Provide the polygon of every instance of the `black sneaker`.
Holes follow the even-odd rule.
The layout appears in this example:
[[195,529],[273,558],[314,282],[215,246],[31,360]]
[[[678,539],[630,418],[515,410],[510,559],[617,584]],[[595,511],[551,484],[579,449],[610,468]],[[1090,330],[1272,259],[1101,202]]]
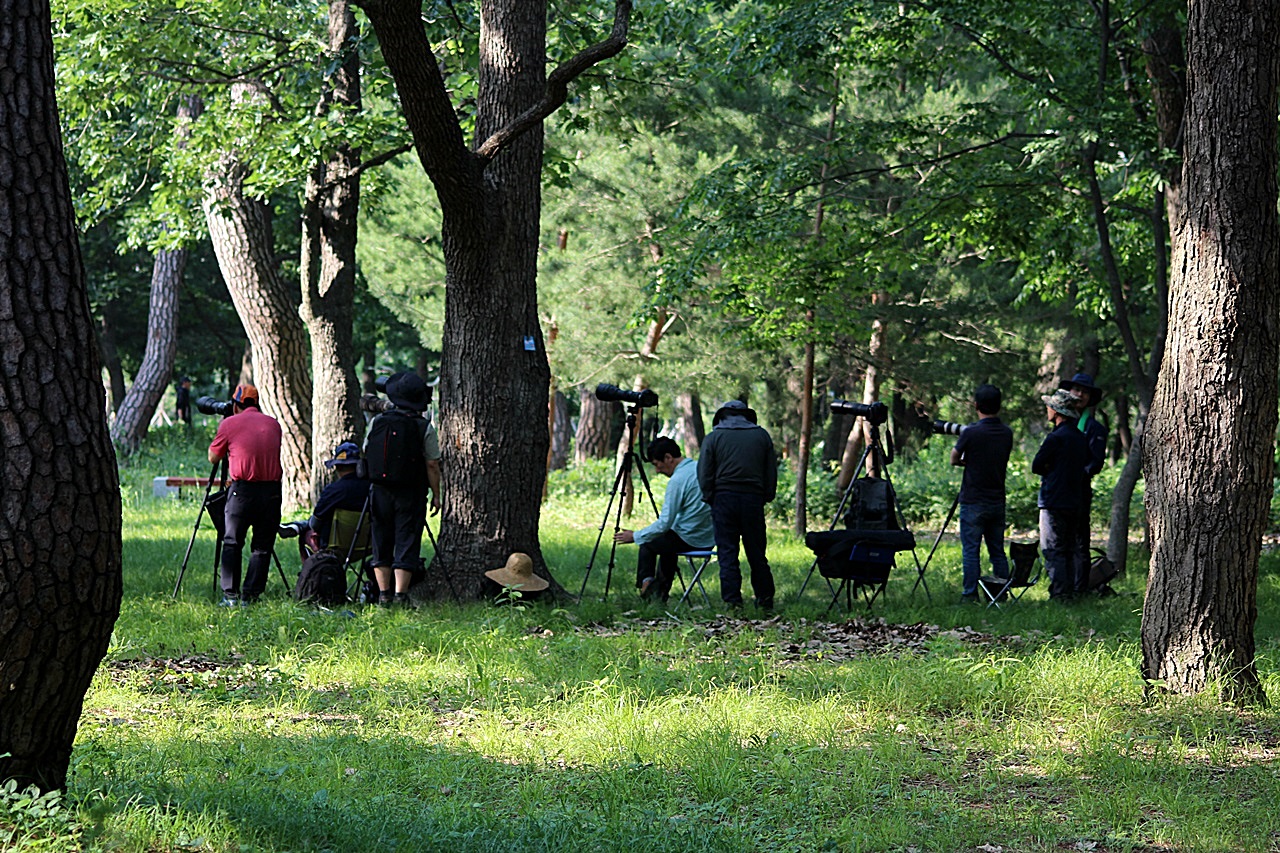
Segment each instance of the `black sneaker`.
[[393,600],[393,605],[400,607],[412,607],[413,605],[410,596],[406,593],[395,593]]
[[970,593],[962,594],[958,603],[962,605],[979,603],[979,597],[977,593]]

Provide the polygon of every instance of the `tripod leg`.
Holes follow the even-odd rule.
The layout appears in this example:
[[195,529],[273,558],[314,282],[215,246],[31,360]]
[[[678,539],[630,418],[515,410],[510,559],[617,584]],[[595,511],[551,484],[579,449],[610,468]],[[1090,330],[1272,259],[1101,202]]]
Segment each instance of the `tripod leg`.
[[455,603],[461,604],[461,599],[455,587],[450,573],[441,554],[440,550],[429,523],[424,518],[424,527],[433,548],[434,556],[434,560],[439,563],[440,567]]
[[579,600],[583,597],[600,544],[606,527],[626,472],[626,459],[624,456],[624,462],[620,465],[611,490],[609,500],[599,528],[597,538],[585,571],[579,595]]
[[218,471],[219,463],[214,463],[209,476],[204,497],[193,527],[192,535],[187,548],[174,589],[172,597],[176,598],[181,586],[199,529],[202,518],[207,508],[214,481]]
[[290,590],[290,586],[283,571],[282,566],[277,554],[273,548],[271,555],[283,586],[287,593]]

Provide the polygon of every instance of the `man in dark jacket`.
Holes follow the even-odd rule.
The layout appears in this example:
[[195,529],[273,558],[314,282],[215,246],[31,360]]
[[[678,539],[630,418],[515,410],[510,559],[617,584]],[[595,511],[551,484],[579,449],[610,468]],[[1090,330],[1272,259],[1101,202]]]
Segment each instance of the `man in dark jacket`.
[[1087,592],[1087,582],[1091,536],[1092,480],[1101,470],[1106,460],[1107,429],[1095,417],[1095,409],[1102,395],[1102,390],[1094,385],[1092,376],[1085,373],[1078,373],[1058,386],[1071,393],[1076,400],[1076,408],[1078,415],[1077,428],[1085,437],[1089,450],[1089,455],[1083,487],[1081,512],[1078,518],[1079,534],[1083,544],[1077,556],[1081,566],[1076,570],[1086,577],[1086,588],[1076,592]]
[[[314,507],[310,518],[303,522],[293,522],[281,526],[279,535],[283,538],[299,537],[300,560],[305,561],[310,554],[328,547],[333,516],[336,510],[359,512],[365,510],[370,497],[370,483],[357,475],[361,455],[360,446],[353,441],[344,441],[336,447],[332,458],[324,461],[325,466],[333,469],[339,477],[323,489]],[[365,519],[364,524],[371,524],[371,519]]]
[[732,608],[742,607],[739,541],[750,566],[752,587],[758,607],[768,610],[773,608],[775,587],[766,552],[767,545],[764,506],[775,498],[777,483],[777,459],[771,437],[756,421],[756,413],[742,401],[732,400],[714,414],[712,431],[703,443],[698,464],[698,479],[704,501],[711,505],[715,541],[720,572],[722,600]]
[[1077,427],[1076,401],[1068,391],[1059,389],[1054,395],[1042,397],[1048,419],[1054,428],[1044,440],[1032,462],[1032,471],[1042,477],[1038,500],[1040,511],[1040,545],[1050,577],[1050,599],[1068,600],[1087,588],[1088,574],[1083,562],[1076,559],[1077,553],[1084,545],[1080,540],[1078,520],[1082,505],[1089,449],[1085,437]]

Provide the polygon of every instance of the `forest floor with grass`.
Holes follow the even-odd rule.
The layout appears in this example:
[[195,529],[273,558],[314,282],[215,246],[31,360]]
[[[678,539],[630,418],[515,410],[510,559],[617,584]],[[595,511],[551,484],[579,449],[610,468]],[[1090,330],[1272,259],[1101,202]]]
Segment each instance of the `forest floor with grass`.
[[[944,538],[919,591],[911,554],[900,554],[886,594],[872,608],[831,609],[827,582],[816,573],[797,600],[813,557],[792,533],[771,529],[770,556],[778,582],[778,612],[731,614],[716,606],[678,609],[640,601],[632,588],[634,548],[620,548],[608,600],[600,600],[608,552],[597,555],[585,600],[552,604],[432,603],[417,609],[315,608],[292,602],[273,571],[267,597],[250,608],[214,607],[211,529],[200,530],[180,595],[171,595],[199,507],[199,494],[158,500],[149,493],[151,476],[208,473],[181,469],[176,446],[142,454],[124,469],[124,605],[107,655],[87,696],[67,790],[61,798],[0,790],[0,849],[55,851],[824,851],[1280,851],[1278,719],[1271,708],[1237,709],[1203,699],[1147,698],[1140,675],[1139,624],[1146,555],[1136,552],[1115,596],[1063,606],[1047,601],[1045,581],[1004,609],[959,604],[959,546]],[[592,552],[607,496],[558,484],[542,514],[544,554],[561,585],[577,593]],[[1258,660],[1268,695],[1276,696],[1278,567],[1267,554],[1259,587]],[[297,552],[290,543],[279,552],[290,582],[297,574]],[[930,545],[937,526],[917,536]]]

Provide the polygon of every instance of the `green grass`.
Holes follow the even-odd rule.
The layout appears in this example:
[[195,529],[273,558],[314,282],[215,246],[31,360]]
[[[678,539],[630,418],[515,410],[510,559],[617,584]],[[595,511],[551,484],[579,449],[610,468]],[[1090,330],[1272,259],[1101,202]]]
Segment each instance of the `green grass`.
[[[175,471],[186,444],[173,440],[123,470],[125,486],[125,602],[109,653],[86,700],[67,795],[59,802],[0,790],[0,847],[7,850],[216,851],[675,851],[1280,850],[1277,716],[1270,710],[1238,711],[1203,699],[1144,702],[1138,673],[1141,572],[1130,571],[1116,597],[1067,608],[1049,604],[1043,584],[1003,611],[957,606],[959,549],[945,541],[927,572],[931,598],[910,591],[916,574],[906,554],[873,614],[824,613],[830,593],[816,573],[802,602],[794,600],[812,557],[796,538],[774,529],[770,545],[782,604],[779,618],[735,620],[711,609],[671,614],[638,602],[631,587],[635,549],[619,549],[609,601],[600,601],[609,552],[601,546],[584,602],[557,606],[432,605],[416,611],[321,611],[292,604],[274,576],[263,604],[231,612],[212,607],[212,534],[202,530],[178,599],[170,597],[199,504],[147,498],[151,475]],[[559,483],[544,513],[544,550],[560,583],[577,593],[605,508],[594,477],[578,476],[579,484]],[[1275,696],[1277,565],[1269,556],[1260,587],[1259,649],[1267,691]],[[281,549],[286,573],[296,573],[297,554]]]

